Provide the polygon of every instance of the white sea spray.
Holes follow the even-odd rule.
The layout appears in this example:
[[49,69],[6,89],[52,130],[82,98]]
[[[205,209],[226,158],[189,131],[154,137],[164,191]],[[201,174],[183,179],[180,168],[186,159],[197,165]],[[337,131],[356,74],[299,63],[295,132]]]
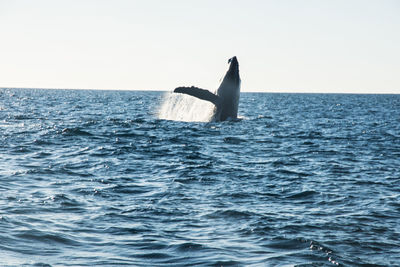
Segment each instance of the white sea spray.
[[192,122],[206,122],[210,121],[213,114],[214,107],[215,106],[211,103],[191,96],[169,92],[164,95],[162,103],[158,112],[158,118],[161,119],[181,121]]

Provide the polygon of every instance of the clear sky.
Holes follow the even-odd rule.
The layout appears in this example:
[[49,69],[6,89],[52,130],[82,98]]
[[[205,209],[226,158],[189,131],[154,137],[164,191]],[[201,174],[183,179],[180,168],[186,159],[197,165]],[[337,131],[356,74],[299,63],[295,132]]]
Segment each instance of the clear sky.
[[152,90],[173,90],[176,86],[193,85],[213,90],[217,87],[227,68],[227,60],[235,55],[239,58],[242,83],[242,91],[289,92],[344,92],[367,93],[400,93],[400,0],[275,0],[106,0],[0,0],[0,87],[73,88]]

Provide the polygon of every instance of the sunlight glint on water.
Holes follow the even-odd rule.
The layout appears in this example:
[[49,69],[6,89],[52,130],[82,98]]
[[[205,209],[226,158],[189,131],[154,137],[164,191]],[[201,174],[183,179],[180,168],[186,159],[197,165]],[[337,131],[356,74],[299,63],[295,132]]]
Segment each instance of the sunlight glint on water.
[[169,92],[164,95],[164,98],[158,113],[158,118],[161,119],[181,121],[192,122],[196,121],[199,122],[209,122],[213,114],[214,106],[212,103],[205,101],[199,99],[191,96],[180,94],[176,94]]

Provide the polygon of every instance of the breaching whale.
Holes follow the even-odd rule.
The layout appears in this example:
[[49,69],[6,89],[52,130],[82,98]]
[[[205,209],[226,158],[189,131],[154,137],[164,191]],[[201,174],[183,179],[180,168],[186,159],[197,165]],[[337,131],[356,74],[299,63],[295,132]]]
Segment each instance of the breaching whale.
[[193,86],[189,87],[179,87],[175,88],[174,92],[177,93],[187,94],[198,98],[204,100],[212,102],[215,106],[214,110],[213,121],[223,121],[228,119],[237,119],[238,108],[240,93],[240,84],[241,82],[239,74],[239,67],[238,62],[236,56],[228,59],[229,66],[228,70],[215,94],[207,90],[198,88]]

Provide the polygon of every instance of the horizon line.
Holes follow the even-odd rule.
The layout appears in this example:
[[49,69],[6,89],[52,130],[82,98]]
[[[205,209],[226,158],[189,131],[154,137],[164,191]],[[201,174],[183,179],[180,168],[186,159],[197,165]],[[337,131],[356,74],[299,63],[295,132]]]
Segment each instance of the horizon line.
[[[294,94],[347,94],[370,95],[399,95],[400,93],[390,92],[366,92],[364,93],[348,91],[350,92],[342,92],[344,91],[337,92],[331,91],[325,92],[310,90],[298,91],[291,89],[285,90],[287,89],[279,90],[281,89],[274,90],[262,91],[255,90],[253,91],[241,91],[241,93],[271,93]],[[0,89],[25,89],[56,90],[77,90],[110,91],[139,91],[162,92],[173,92],[168,90],[154,89],[125,89],[111,88],[113,89],[107,88],[67,88],[45,87],[4,87],[0,86]]]

